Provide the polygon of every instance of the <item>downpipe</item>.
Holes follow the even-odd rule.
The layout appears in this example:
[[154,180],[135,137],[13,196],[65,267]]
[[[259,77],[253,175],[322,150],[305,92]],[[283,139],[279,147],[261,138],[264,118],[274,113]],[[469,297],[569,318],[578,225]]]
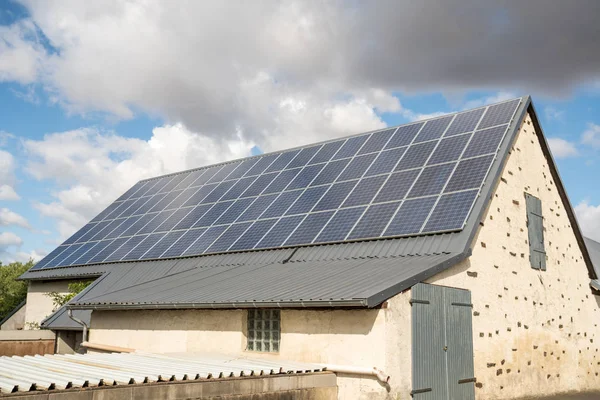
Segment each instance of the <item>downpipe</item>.
[[71,309],[67,309],[67,313],[69,318],[79,324],[82,325],[83,329],[82,338],[82,342],[87,342],[88,327],[86,323],[80,319],[74,316],[73,317],[72,311]]
[[381,382],[385,383],[389,383],[391,377],[385,373],[381,370],[377,368],[361,367],[349,366],[326,364],[321,364],[327,371],[343,373],[347,374],[360,375],[374,376]]

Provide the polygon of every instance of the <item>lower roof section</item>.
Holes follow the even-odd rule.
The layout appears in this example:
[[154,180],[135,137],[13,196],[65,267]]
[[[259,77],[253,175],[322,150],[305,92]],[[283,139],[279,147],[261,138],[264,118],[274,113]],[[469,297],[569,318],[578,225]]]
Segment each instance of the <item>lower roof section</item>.
[[45,390],[56,391],[70,389],[121,385],[148,384],[156,382],[170,382],[185,381],[190,382],[226,378],[250,376],[261,376],[296,373],[322,372],[325,368],[319,365],[278,360],[274,361],[245,358],[225,355],[192,353],[180,354],[159,354],[136,352],[132,353],[56,355],[13,357],[0,357],[0,396],[13,393]]
[[211,266],[197,265],[185,260],[167,260],[123,265],[105,274],[67,306],[72,309],[162,309],[213,308],[294,307],[374,307],[418,282],[465,258],[467,254],[443,252],[439,254],[349,258],[330,260],[305,261],[292,255],[287,260],[262,264],[225,265]]
[[[74,330],[79,331],[83,330],[83,326],[71,319],[68,315],[66,306],[63,306],[57,310],[40,323],[40,327],[43,329],[48,329],[56,331],[59,330]],[[75,318],[84,322],[88,327],[91,319],[91,310],[74,310],[72,313]]]

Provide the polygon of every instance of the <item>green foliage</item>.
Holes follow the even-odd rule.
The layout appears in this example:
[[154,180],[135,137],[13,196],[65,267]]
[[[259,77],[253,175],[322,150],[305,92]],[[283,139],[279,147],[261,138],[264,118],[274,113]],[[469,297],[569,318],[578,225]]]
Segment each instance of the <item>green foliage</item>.
[[79,293],[82,291],[94,281],[90,280],[91,281],[81,281],[70,283],[69,282],[68,287],[69,293],[63,294],[56,292],[50,292],[45,295],[52,299],[54,308],[53,307],[53,311],[55,311],[62,306],[67,303]]
[[7,315],[20,303],[26,298],[27,292],[27,281],[17,281],[16,279],[34,265],[33,259],[25,263],[15,262],[5,265],[0,262],[0,319],[3,319]]

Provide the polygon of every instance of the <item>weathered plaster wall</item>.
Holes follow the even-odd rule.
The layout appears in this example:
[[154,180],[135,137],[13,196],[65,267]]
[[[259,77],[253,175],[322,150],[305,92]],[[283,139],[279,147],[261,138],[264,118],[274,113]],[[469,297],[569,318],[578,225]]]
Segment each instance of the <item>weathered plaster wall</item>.
[[7,320],[0,326],[0,330],[19,330],[23,329],[24,325],[25,319],[26,306],[24,305],[15,313]]
[[31,327],[26,323],[36,323],[38,324],[53,312],[54,305],[51,298],[46,295],[50,292],[57,292],[63,294],[68,293],[68,284],[74,281],[63,280],[58,281],[46,281],[42,282],[34,281],[30,281],[28,289],[25,316],[25,329],[30,329]]
[[[468,260],[428,280],[429,283],[469,289],[473,298],[473,326],[475,361],[476,391],[478,399],[501,399],[566,392],[576,390],[600,389],[600,355],[598,342],[600,338],[600,299],[590,292],[588,273],[562,202],[528,115],[522,126],[483,224],[474,245],[473,254]],[[524,191],[542,199],[545,241],[547,256],[547,271],[537,271],[530,267]]]
[[390,300],[386,308],[371,310],[281,310],[281,344],[279,353],[268,353],[246,352],[246,312],[242,310],[117,311],[94,311],[92,315],[90,337],[91,342],[158,352],[207,351],[235,354],[245,353],[254,357],[358,366],[363,367],[376,367],[383,370],[392,377],[390,386],[383,385],[374,378],[338,374],[339,399],[381,399],[391,395],[395,399],[409,399],[410,385],[410,317],[409,294],[402,294]]

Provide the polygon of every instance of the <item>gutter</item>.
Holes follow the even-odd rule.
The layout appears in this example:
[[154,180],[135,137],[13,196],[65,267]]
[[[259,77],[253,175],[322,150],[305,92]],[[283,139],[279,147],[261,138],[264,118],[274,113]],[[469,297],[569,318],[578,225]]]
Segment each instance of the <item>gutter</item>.
[[72,315],[72,309],[68,308],[67,310],[67,314],[69,318],[83,327],[82,342],[87,342],[87,336],[89,327],[88,326],[84,321]]
[[68,307],[69,311],[89,309],[94,310],[138,310],[142,309],[146,310],[159,309],[203,309],[266,308],[302,308],[321,307],[325,308],[330,307],[354,307],[367,308],[368,304],[366,299],[342,299],[340,300],[326,300],[290,301],[252,302],[242,302],[238,303],[234,302],[206,303],[160,303],[156,304],[132,303],[100,303],[92,304],[80,303],[70,304]]

